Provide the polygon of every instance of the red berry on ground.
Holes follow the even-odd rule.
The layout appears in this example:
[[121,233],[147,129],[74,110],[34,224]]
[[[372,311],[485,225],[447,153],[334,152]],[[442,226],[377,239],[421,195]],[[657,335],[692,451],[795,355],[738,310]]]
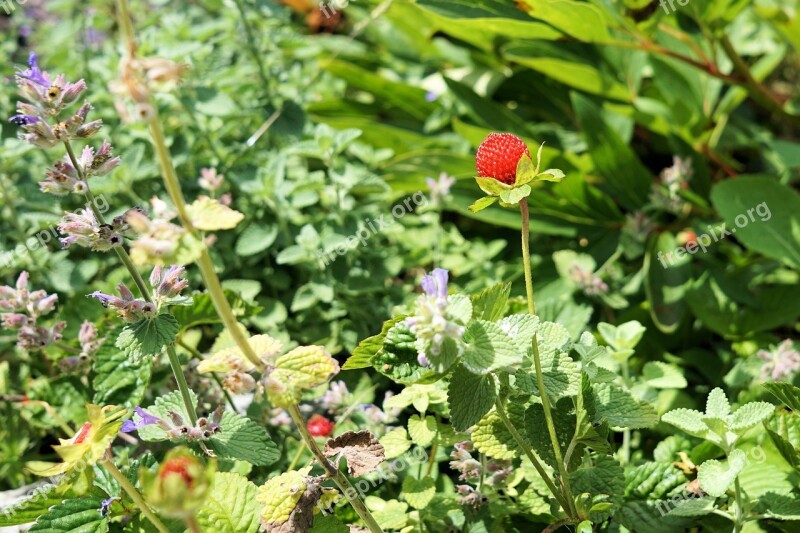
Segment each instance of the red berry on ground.
[[333,431],[335,424],[322,415],[315,414],[307,421],[307,428],[310,434],[315,437],[328,437]]
[[479,176],[493,178],[507,184],[515,183],[517,166],[523,155],[531,156],[528,147],[521,138],[509,133],[492,133],[482,142],[478,149],[476,159],[476,166]]

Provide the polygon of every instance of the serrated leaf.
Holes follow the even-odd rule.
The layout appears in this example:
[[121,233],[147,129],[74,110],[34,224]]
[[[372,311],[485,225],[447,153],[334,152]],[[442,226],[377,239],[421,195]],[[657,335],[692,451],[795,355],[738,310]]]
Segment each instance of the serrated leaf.
[[750,402],[738,408],[734,413],[731,420],[730,430],[740,432],[759,424],[768,418],[776,410],[773,405],[766,402]]
[[258,488],[243,476],[232,472],[217,472],[214,477],[213,486],[201,507],[196,514],[196,518],[203,531],[213,531],[217,533],[257,533],[260,527],[259,518],[259,506],[256,500]]
[[515,314],[501,319],[497,323],[501,330],[509,336],[513,340],[514,344],[519,352],[525,354],[531,350],[533,337],[539,327],[539,318],[528,314]]
[[510,190],[512,186],[499,181],[493,178],[481,177],[475,177],[476,181],[478,185],[485,194],[495,197],[501,194],[502,192]]
[[496,412],[492,412],[479,421],[475,427],[472,434],[472,440],[477,450],[492,458],[499,459],[512,459],[518,455],[518,449],[513,437],[505,426],[502,420]]
[[698,517],[707,515],[713,512],[715,508],[715,498],[711,497],[688,497],[678,502],[669,512],[669,515],[681,517]]
[[421,415],[413,415],[409,418],[408,425],[408,433],[413,443],[419,446],[428,447],[433,441],[437,434],[437,424],[436,419],[432,416],[426,416],[422,419]]
[[350,475],[358,477],[374,471],[385,460],[385,447],[367,430],[357,431],[349,431],[337,437],[328,440],[323,451],[325,457],[344,457],[347,462],[348,471]]
[[[524,426],[528,441],[538,456],[547,464],[554,469],[558,468],[556,458],[547,427],[542,405],[537,403],[529,406],[525,412]],[[553,420],[557,437],[560,445],[561,456],[565,457],[566,451],[575,432],[576,419],[574,415],[569,414],[571,403],[570,399],[565,399],[554,406],[554,414]],[[579,462],[582,454],[582,447],[578,447],[572,456],[573,461]]]
[[124,405],[128,410],[140,404],[143,398],[150,380],[151,375],[152,361],[148,358],[136,361],[128,357],[126,353],[115,345],[120,331],[115,331],[109,335],[94,355],[93,365],[94,377],[92,383],[94,391],[93,403],[100,405]]
[[706,405],[706,415],[710,417],[719,418],[725,421],[731,413],[731,408],[728,400],[724,392],[721,388],[717,387],[712,390],[709,394]]
[[430,476],[424,478],[420,480],[409,475],[403,480],[402,489],[403,498],[415,509],[424,509],[429,505],[436,493],[435,482]]
[[144,319],[125,327],[119,335],[115,345],[135,360],[146,357],[159,355],[166,346],[174,341],[180,329],[179,322],[173,317],[165,312],[152,319]]
[[760,496],[756,506],[756,510],[767,517],[779,520],[796,521],[800,520],[800,500],[795,496],[785,495],[772,492],[768,492]]
[[535,176],[534,181],[538,181],[561,182],[565,177],[565,173],[559,169],[548,169]]
[[410,449],[412,443],[408,438],[407,433],[405,428],[398,428],[388,432],[379,439],[380,444],[384,447],[386,459],[392,459],[398,457]]
[[478,199],[467,208],[473,213],[477,213],[489,207],[497,201],[499,197],[493,196],[487,196]]
[[482,320],[477,320],[469,324],[464,335],[464,339],[467,345],[463,355],[463,366],[475,374],[485,374],[497,369],[517,365],[522,362],[523,354],[517,351],[513,342],[509,336],[505,334],[497,324]]
[[236,227],[244,218],[243,214],[221,203],[217,200],[206,196],[201,196],[191,204],[187,206],[187,213],[193,227],[202,231],[211,231],[231,229]]
[[595,402],[595,422],[607,421],[610,426],[634,429],[651,427],[658,423],[659,418],[654,408],[649,404],[639,401],[628,392],[617,385],[612,383],[601,383],[592,385]]
[[473,317],[477,320],[484,320],[492,322],[496,321],[502,317],[507,304],[511,288],[511,283],[502,282],[494,285],[471,297],[473,309]]
[[[237,345],[231,345],[216,351],[209,357],[200,362],[196,370],[201,373],[216,372],[228,372],[234,370],[249,372],[255,369],[254,364],[248,359]],[[262,334],[249,337],[246,341],[258,358],[263,361],[272,361],[281,352],[283,347],[281,342],[267,335]]]
[[747,462],[746,455],[742,450],[733,450],[728,457],[728,461],[724,462],[716,460],[708,460],[701,464],[698,469],[698,478],[701,488],[709,495],[715,497],[720,497],[725,494],[728,488],[732,486],[736,477],[742,470]]
[[301,346],[278,358],[275,364],[275,368],[269,376],[266,387],[271,402],[278,407],[286,407],[300,400],[303,392],[327,382],[331,377],[339,372],[338,362],[320,346]]
[[462,324],[467,324],[472,318],[473,311],[471,299],[467,296],[462,294],[454,294],[448,296],[447,311],[447,315],[453,320],[461,323]]
[[352,351],[351,355],[342,367],[342,370],[352,370],[371,367],[371,360],[383,346],[384,340],[389,330],[395,325],[406,318],[406,315],[401,315],[384,322],[380,333],[362,340],[356,348]]
[[0,512],[0,528],[30,523],[35,521],[52,507],[59,504],[64,500],[64,496],[57,493],[55,485],[51,485],[48,489],[44,489],[32,496],[20,502],[15,503],[3,508]]
[[248,418],[230,411],[225,411],[220,422],[220,430],[210,439],[205,444],[221,458],[243,460],[257,466],[265,466],[273,463],[280,458],[281,454],[276,445],[270,438],[264,428]]
[[465,431],[476,423],[487,413],[492,409],[496,396],[496,386],[494,378],[490,375],[476,375],[460,366],[452,374],[448,390],[448,402],[450,409],[450,418],[453,428],[459,431]]
[[299,471],[289,471],[272,478],[259,488],[257,494],[257,501],[263,505],[261,512],[261,521],[265,524],[281,525],[287,522],[301,499],[307,487],[305,475]]
[[704,415],[698,411],[684,408],[679,408],[670,411],[662,416],[662,421],[670,424],[688,433],[702,438],[710,430],[703,420]]
[[31,532],[46,533],[99,533],[108,531],[108,520],[99,513],[103,499],[98,497],[85,497],[78,499],[68,499],[55,506],[37,520],[35,525],[30,530]]

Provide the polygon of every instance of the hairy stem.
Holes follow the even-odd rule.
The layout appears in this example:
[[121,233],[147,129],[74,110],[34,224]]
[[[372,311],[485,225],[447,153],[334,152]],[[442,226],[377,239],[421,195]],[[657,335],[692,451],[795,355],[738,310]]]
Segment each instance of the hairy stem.
[[169,530],[150,508],[136,488],[130,482],[118,469],[110,458],[106,457],[99,462],[112,476],[118,482],[120,486],[136,504],[141,512],[144,514],[160,533],[169,533]]
[[[567,471],[554,425],[550,400],[544,385],[543,375],[537,335],[534,335],[532,342],[532,351],[538,387],[546,423],[566,499],[569,506],[566,511],[574,516],[576,512]],[[533,288],[529,241],[529,211],[527,198],[520,201],[520,206],[522,221],[522,230],[521,239],[528,306],[531,316],[536,314]]]
[[735,512],[734,527],[734,532],[736,533],[740,532],[745,522],[744,517],[744,513],[742,493],[738,475],[737,475],[734,482],[735,494],[735,502],[736,508]]
[[[382,533],[382,529],[372,515],[355,489],[350,482],[346,475],[339,470],[338,466],[332,464],[325,456],[319,448],[313,438],[309,433],[306,427],[305,421],[301,413],[297,404],[292,404],[287,410],[292,418],[307,446],[317,460],[322,466],[330,478],[334,481],[341,491],[345,498],[346,496],[353,508],[368,528],[373,533]],[[346,495],[349,494],[353,495],[352,498]]]

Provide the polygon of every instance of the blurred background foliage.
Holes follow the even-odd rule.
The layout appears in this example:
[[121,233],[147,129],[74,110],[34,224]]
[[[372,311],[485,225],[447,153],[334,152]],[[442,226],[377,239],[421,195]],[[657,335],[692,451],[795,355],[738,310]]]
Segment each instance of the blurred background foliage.
[[[294,343],[323,345],[343,356],[362,339],[377,332],[394,307],[408,303],[418,274],[437,265],[449,269],[456,285],[473,292],[501,281],[514,281],[514,294],[522,295],[517,213],[494,207],[473,216],[466,208],[480,195],[474,183],[474,150],[490,131],[510,131],[524,138],[533,150],[544,142],[543,166],[563,169],[568,176],[561,185],[538,188],[531,197],[535,281],[538,307],[545,319],[562,321],[575,336],[598,322],[641,321],[648,330],[633,362],[634,371],[649,361],[665,361],[682,369],[689,387],[658,392],[652,399],[661,413],[675,406],[692,406],[713,387],[723,385],[746,400],[762,374],[757,352],[796,335],[800,308],[800,198],[795,190],[800,166],[798,77],[800,28],[796,2],[788,0],[691,0],[686,4],[640,0],[434,0],[354,1],[330,17],[311,0],[132,1],[142,55],[167,58],[187,65],[182,83],[159,94],[159,105],[185,192],[191,198],[204,192],[197,183],[202,168],[213,168],[226,177],[221,190],[247,218],[236,230],[217,234],[212,253],[225,286],[255,308],[247,327]],[[35,49],[44,68],[88,81],[91,101],[124,165],[92,186],[115,214],[165,194],[144,124],[129,120],[111,90],[120,57],[113,1],[31,0],[0,16],[3,89],[0,93],[0,117],[14,114],[13,70]],[[11,283],[20,270],[29,270],[36,286],[57,292],[73,333],[83,319],[102,320],[106,313],[84,297],[93,290],[107,290],[126,277],[112,258],[81,250],[61,251],[52,233],[46,249],[27,239],[55,225],[65,211],[79,207],[75,199],[41,195],[37,185],[53,156],[16,140],[16,128],[4,122],[0,139],[1,271],[2,283]],[[66,420],[79,420],[87,385],[77,377],[58,375],[55,352],[45,361],[14,350],[12,336],[0,337],[0,394],[20,393],[52,403]],[[429,194],[426,179],[442,172],[457,179],[448,196],[407,215],[326,266],[317,252],[331,250],[419,190]],[[664,269],[658,256],[689,242],[765,201],[772,216]],[[33,411],[19,440],[0,448],[2,485],[15,486],[24,476],[14,461],[53,422],[46,411]],[[219,328],[210,324],[197,347],[207,349]],[[201,289],[199,275],[191,271],[193,288]],[[164,368],[153,379],[167,379]]]

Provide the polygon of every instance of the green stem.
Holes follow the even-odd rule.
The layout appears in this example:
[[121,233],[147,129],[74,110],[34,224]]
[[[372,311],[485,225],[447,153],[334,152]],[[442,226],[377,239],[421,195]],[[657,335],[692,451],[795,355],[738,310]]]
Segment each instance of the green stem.
[[[168,344],[167,351],[170,365],[182,397],[187,412],[193,425],[197,420],[196,407],[192,401],[184,373],[179,360],[172,344]],[[144,280],[133,263],[123,246],[115,246],[114,250],[122,263],[129,272],[140,292],[142,297],[146,302],[153,303],[152,296]],[[86,184],[85,197],[90,208],[99,224],[106,224],[105,219],[97,207],[95,198],[88,184],[87,178],[81,171],[74,152],[70,142],[65,139],[64,144],[71,162],[79,176]]]
[[567,515],[571,513],[571,507],[568,503],[565,497],[557,487],[535,455],[527,442],[521,435],[510,421],[506,413],[501,399],[497,398],[495,405],[496,411],[509,432],[531,462],[536,470],[560,505]]
[[[622,447],[620,451],[620,460],[622,464],[627,464],[630,460],[630,445],[631,433],[629,428],[625,428],[623,431],[623,440]],[[621,365],[624,385],[627,387],[629,383],[629,368],[627,358]]]
[[[353,508],[368,528],[373,533],[382,533],[382,529],[370,512],[355,489],[350,482],[346,475],[339,470],[338,466],[332,464],[321,451],[312,437],[307,430],[305,421],[297,404],[292,404],[287,409],[303,439],[306,445],[323,468],[330,479],[334,481],[341,491],[348,499]],[[349,494],[353,495],[351,499],[348,495]]]
[[140,510],[150,521],[160,533],[169,533],[169,530],[150,508],[136,488],[130,482],[117,468],[111,460],[107,457],[100,461],[100,464],[112,475],[122,488],[136,504]]
[[[232,410],[237,411],[236,406],[228,390],[224,386],[222,381],[216,372],[212,372],[211,375],[221,390]],[[185,342],[180,336],[176,342],[177,346],[178,345],[188,352],[193,357],[199,361],[204,360],[202,354],[196,349]]]
[[745,521],[744,518],[744,513],[742,493],[738,477],[737,475],[734,482],[735,494],[735,502],[736,502],[734,533],[739,533],[741,530]]
[[[574,517],[577,513],[570,486],[569,478],[560,447],[553,420],[550,400],[544,385],[543,375],[537,335],[534,335],[532,342],[532,350],[537,382],[546,423],[561,480],[569,507],[565,510]],[[520,206],[522,221],[522,230],[521,239],[528,306],[530,314],[535,316],[535,304],[533,288],[529,241],[529,211],[527,198],[520,201]]]

